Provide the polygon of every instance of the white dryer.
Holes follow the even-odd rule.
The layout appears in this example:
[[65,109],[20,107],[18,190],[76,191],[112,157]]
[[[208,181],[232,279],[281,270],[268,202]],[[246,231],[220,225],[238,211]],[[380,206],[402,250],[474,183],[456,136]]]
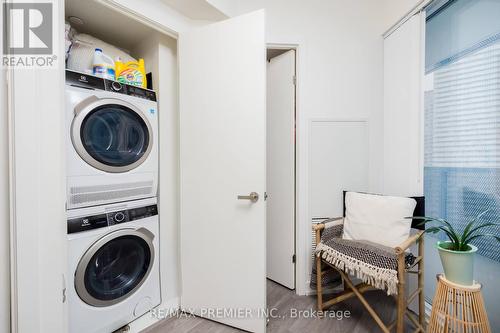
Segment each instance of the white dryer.
[[67,178],[67,208],[71,209],[144,198],[156,196],[158,173],[158,111],[155,92],[84,74],[66,70],[66,114]]
[[69,316],[69,333],[110,333],[126,325],[161,303],[158,253],[159,249],[158,218],[156,198],[133,201],[123,204],[106,205],[72,210],[68,212],[68,269],[67,288]]

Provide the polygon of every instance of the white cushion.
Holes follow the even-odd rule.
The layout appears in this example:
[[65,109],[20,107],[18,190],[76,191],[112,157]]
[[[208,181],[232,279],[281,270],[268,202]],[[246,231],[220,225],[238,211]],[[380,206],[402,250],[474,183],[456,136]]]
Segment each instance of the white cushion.
[[412,220],[404,218],[412,216],[416,205],[416,200],[409,198],[377,195],[354,192],[347,192],[345,198],[346,212],[346,216],[344,220],[344,228],[343,239],[356,240],[365,240],[391,247],[395,247],[400,244],[409,237]]

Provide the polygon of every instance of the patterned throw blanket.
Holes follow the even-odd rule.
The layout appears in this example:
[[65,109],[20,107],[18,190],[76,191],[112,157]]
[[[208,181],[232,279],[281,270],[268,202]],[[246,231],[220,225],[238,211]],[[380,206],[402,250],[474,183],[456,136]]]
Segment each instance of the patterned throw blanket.
[[[342,239],[343,227],[342,220],[327,223],[325,228],[322,233],[321,241],[316,248],[316,256],[320,256],[326,261],[335,267],[349,274],[353,275],[364,282],[371,285],[377,289],[386,290],[388,295],[397,294],[397,285],[398,281],[397,266],[397,256],[394,249],[381,245],[366,241],[360,241],[346,240]],[[322,284],[324,288],[335,287],[342,283],[339,272],[332,270],[322,276]],[[411,253],[407,253],[404,261],[409,268],[414,262],[415,258]],[[316,268],[314,264],[311,276],[311,288],[316,289]]]

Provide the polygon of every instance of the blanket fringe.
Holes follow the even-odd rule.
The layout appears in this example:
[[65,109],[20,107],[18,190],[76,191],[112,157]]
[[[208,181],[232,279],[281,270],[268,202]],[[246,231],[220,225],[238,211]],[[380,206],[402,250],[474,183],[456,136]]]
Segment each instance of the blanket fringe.
[[378,289],[386,290],[388,295],[396,295],[397,291],[398,279],[396,270],[381,268],[364,262],[335,250],[328,246],[320,242],[316,248],[316,256],[320,256],[335,267],[345,272],[353,275],[364,282]]

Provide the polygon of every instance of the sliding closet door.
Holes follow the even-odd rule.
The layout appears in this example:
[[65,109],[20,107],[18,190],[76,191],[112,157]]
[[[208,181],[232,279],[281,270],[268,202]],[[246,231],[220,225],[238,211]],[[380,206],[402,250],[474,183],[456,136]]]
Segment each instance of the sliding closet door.
[[264,11],[260,11],[188,31],[179,36],[180,90],[180,187],[182,296],[181,305],[183,310],[251,332],[264,332],[266,319],[262,311],[266,305],[266,204],[264,196],[266,183],[266,55],[264,21]]
[[[20,333],[67,333],[66,299],[65,295],[66,281],[66,237],[64,146],[65,142],[64,127],[65,114],[64,105],[64,84],[65,56],[64,41],[64,1],[52,1],[52,15],[54,68],[26,68],[19,66],[8,70],[9,126],[10,153],[9,157],[10,169],[9,188],[10,192],[11,276],[11,313],[4,312],[0,316],[3,322],[4,315],[12,315],[11,332]],[[6,28],[11,31],[16,28],[14,23]],[[0,258],[3,266],[5,258]],[[2,123],[2,140],[4,135]]]
[[384,39],[384,150],[383,181],[385,194],[406,196],[413,195],[422,195],[423,191],[423,157],[422,147],[423,143],[422,130],[422,106],[421,79],[423,71],[422,58],[423,53],[422,44],[422,14],[416,14],[396,30]]

